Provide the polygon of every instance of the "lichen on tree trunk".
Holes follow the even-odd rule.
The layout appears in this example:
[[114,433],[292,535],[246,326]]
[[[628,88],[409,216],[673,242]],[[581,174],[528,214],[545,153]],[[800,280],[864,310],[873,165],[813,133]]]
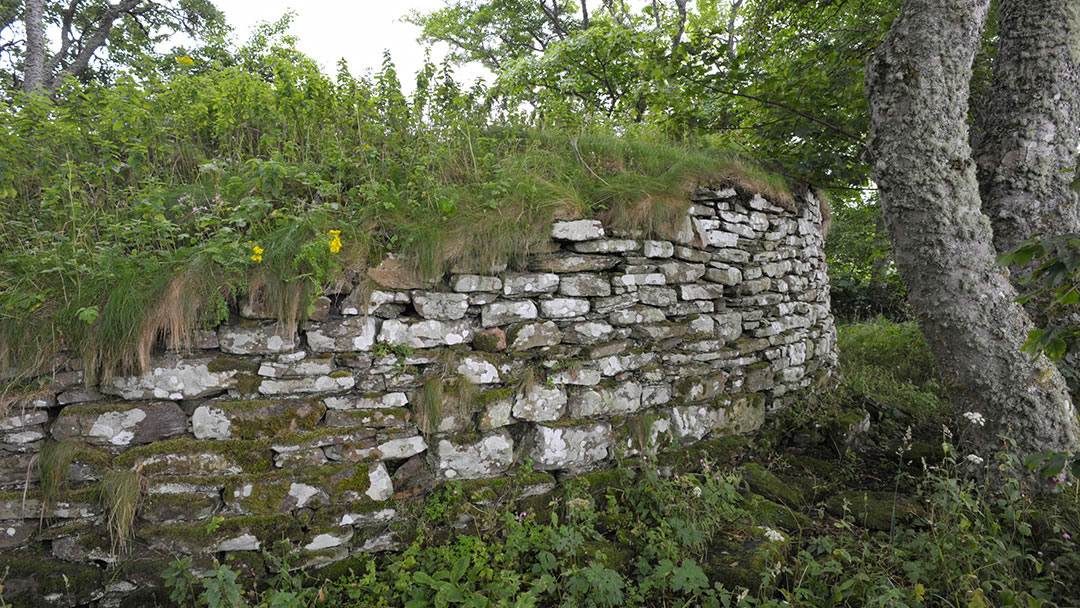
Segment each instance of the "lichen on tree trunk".
[[999,448],[998,434],[1006,434],[1016,441],[1019,455],[1045,449],[1075,451],[1080,434],[1074,409],[1061,374],[1046,357],[1032,358],[1020,351],[1032,324],[1016,300],[1016,292],[1005,273],[994,265],[996,256],[989,218],[983,215],[975,167],[968,141],[967,106],[972,63],[989,6],[989,0],[907,0],[883,44],[869,59],[866,82],[871,118],[869,149],[873,176],[880,188],[884,214],[895,249],[897,264],[909,294],[909,299],[939,366],[949,381],[959,408],[984,414],[987,426],[971,429],[975,441],[970,447],[984,458]]
[[996,250],[1000,253],[1008,252],[1036,234],[1047,236],[1080,231],[1080,197],[1069,187],[1074,178],[1080,134],[1080,3],[1057,0],[1001,0],[998,9],[1000,32],[993,79],[976,148],[983,211],[991,218]]

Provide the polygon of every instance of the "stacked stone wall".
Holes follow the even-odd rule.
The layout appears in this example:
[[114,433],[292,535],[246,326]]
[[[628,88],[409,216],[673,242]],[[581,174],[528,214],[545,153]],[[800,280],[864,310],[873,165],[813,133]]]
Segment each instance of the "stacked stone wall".
[[[405,506],[448,481],[492,485],[531,462],[532,475],[517,478],[526,494],[546,493],[567,476],[612,465],[615,457],[651,453],[725,434],[750,432],[760,426],[769,412],[785,407],[827,378],[835,364],[835,330],[831,318],[818,203],[806,195],[790,210],[758,195],[727,188],[698,190],[676,239],[658,240],[612,231],[593,219],[554,223],[549,250],[530,255],[524,269],[450,273],[439,283],[418,282],[391,259],[369,272],[372,281],[347,293],[323,297],[298,333],[285,332],[250,303],[231,322],[200,334],[194,351],[160,353],[148,374],[86,387],[74,365],[56,372],[41,389],[18,398],[0,425],[0,563],[13,565],[4,596],[37,605],[68,605],[119,597],[153,580],[162,561],[189,554],[197,567],[209,567],[215,557],[244,565],[284,537],[301,549],[302,565],[322,565],[359,553],[397,548],[409,532]],[[112,544],[96,489],[108,470],[137,471],[144,483],[131,550],[120,554]],[[34,460],[46,443],[67,440],[78,446],[68,472],[68,489],[43,509]]]

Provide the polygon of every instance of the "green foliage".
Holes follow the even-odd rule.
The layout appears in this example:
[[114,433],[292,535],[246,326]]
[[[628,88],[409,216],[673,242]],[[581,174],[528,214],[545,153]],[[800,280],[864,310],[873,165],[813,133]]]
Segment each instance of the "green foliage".
[[390,58],[374,77],[352,77],[344,67],[332,78],[292,47],[285,21],[263,27],[228,63],[207,62],[167,76],[154,72],[118,79],[112,87],[67,83],[51,102],[38,96],[22,97],[0,109],[0,189],[6,196],[0,219],[0,365],[24,370],[46,366],[57,348],[77,350],[90,378],[143,370],[156,344],[184,347],[197,327],[214,325],[228,315],[238,295],[250,293],[287,326],[293,328],[322,289],[391,251],[401,253],[415,273],[436,277],[454,263],[485,268],[497,262],[519,262],[549,238],[545,227],[555,217],[603,216],[612,223],[663,234],[686,205],[685,194],[702,181],[734,180],[772,194],[781,203],[791,199],[783,183],[728,152],[698,152],[650,137],[623,138],[583,131],[572,137],[534,130],[518,111],[500,109],[497,96],[480,86],[464,91],[448,70],[426,65],[411,98],[404,95]]
[[825,243],[829,274],[831,307],[834,315],[841,321],[856,322],[880,316],[899,321],[907,318],[906,292],[893,263],[891,247],[885,230],[880,207],[875,197],[866,200],[850,196],[834,196],[831,208],[833,222]]
[[[1069,233],[1045,238],[1034,238],[1022,244],[1014,250],[998,257],[997,265],[1007,267],[1014,266],[1026,270],[1020,281],[1028,290],[1018,299],[1022,303],[1037,301],[1042,312],[1036,318],[1041,327],[1030,332],[1023,351],[1033,354],[1043,353],[1055,360],[1063,359],[1067,353],[1075,352],[1080,341],[1080,327],[1068,322],[1068,313],[1080,300],[1075,279],[1080,272],[1080,234]],[[1059,367],[1073,385],[1080,380],[1077,370],[1071,364]]]

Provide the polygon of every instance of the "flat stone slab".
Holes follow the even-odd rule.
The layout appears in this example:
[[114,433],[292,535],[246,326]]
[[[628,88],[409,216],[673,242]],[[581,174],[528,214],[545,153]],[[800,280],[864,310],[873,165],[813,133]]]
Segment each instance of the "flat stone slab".
[[146,374],[139,376],[115,377],[108,383],[101,386],[101,391],[106,394],[117,395],[127,400],[165,399],[171,400],[194,399],[217,394],[235,386],[236,369],[229,369],[210,371],[207,366],[213,367],[214,358],[185,359],[169,356],[152,359],[150,369]]
[[150,443],[182,434],[187,430],[187,417],[177,404],[170,402],[79,404],[66,407],[60,413],[51,430],[55,440],[78,439],[93,445],[112,446],[126,446]]
[[378,342],[388,344],[392,346],[401,345],[406,345],[412,348],[428,348],[440,346],[451,346],[459,344],[466,344],[472,341],[475,331],[472,323],[467,320],[450,321],[428,320],[416,322],[409,322],[395,319],[382,322],[382,327],[378,335]]
[[309,347],[315,352],[337,352],[372,351],[382,320],[370,317],[352,317],[344,319],[328,321],[315,328],[308,330],[306,334]]
[[531,430],[526,450],[536,469],[544,470],[583,468],[606,459],[613,441],[611,427],[606,421],[576,425],[550,426],[539,424]]
[[558,221],[553,223],[551,235],[553,239],[569,241],[585,241],[599,239],[605,236],[604,230],[601,222],[596,220],[577,220],[573,221]]
[[529,300],[522,301],[499,301],[488,304],[483,307],[481,313],[481,322],[484,328],[494,327],[538,318],[538,311],[535,303]]
[[495,477],[506,471],[513,462],[513,441],[509,433],[503,429],[479,437],[471,436],[452,436],[440,439],[433,447],[431,458],[432,466],[438,478],[443,480],[460,479],[473,479]]
[[295,349],[297,345],[296,336],[284,331],[276,324],[247,326],[223,325],[218,329],[218,338],[221,351],[232,354],[275,354],[287,352]]

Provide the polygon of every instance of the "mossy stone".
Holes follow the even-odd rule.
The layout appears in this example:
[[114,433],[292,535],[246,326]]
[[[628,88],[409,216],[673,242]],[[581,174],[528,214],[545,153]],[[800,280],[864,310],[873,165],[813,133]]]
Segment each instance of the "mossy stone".
[[807,530],[812,527],[812,521],[806,515],[791,508],[777,503],[757,494],[750,494],[747,498],[747,509],[760,525],[782,528],[791,531],[798,531]]
[[924,511],[921,505],[904,495],[886,491],[875,491],[853,490],[837,494],[826,500],[826,507],[829,513],[837,517],[851,516],[855,524],[872,530],[888,531],[892,529],[894,513],[896,523],[910,523],[923,515]]
[[107,583],[108,575],[104,570],[90,565],[69,563],[61,561],[32,547],[6,553],[5,557],[4,600],[7,606],[18,607],[37,607],[46,605],[43,600],[45,596],[57,594],[76,605],[89,604]]
[[586,541],[582,547],[582,555],[587,560],[596,561],[608,568],[621,572],[629,572],[637,555],[632,546],[615,542],[601,541]]
[[256,374],[259,366],[256,362],[251,361],[235,357],[225,356],[219,356],[212,360],[207,365],[208,372],[218,373],[230,371],[234,371],[252,374]]
[[[130,469],[138,462],[145,462],[143,472],[147,475],[170,474],[174,475],[223,473],[232,472],[227,467],[238,467],[243,473],[257,473],[272,469],[271,451],[267,442],[259,440],[255,441],[239,440],[205,441],[190,439],[173,439],[136,447],[117,456],[113,461],[113,468]],[[187,461],[167,458],[172,455],[193,457]],[[205,463],[202,455],[221,457]]]
[[803,490],[784,480],[767,470],[758,463],[750,462],[739,468],[744,479],[753,491],[765,497],[795,509],[799,508],[806,503],[806,497]]
[[698,442],[690,446],[658,454],[658,460],[661,465],[671,467],[678,471],[689,471],[699,469],[701,460],[715,464],[724,465],[735,464],[746,452],[750,446],[750,441],[747,437],[732,435],[709,440]]

